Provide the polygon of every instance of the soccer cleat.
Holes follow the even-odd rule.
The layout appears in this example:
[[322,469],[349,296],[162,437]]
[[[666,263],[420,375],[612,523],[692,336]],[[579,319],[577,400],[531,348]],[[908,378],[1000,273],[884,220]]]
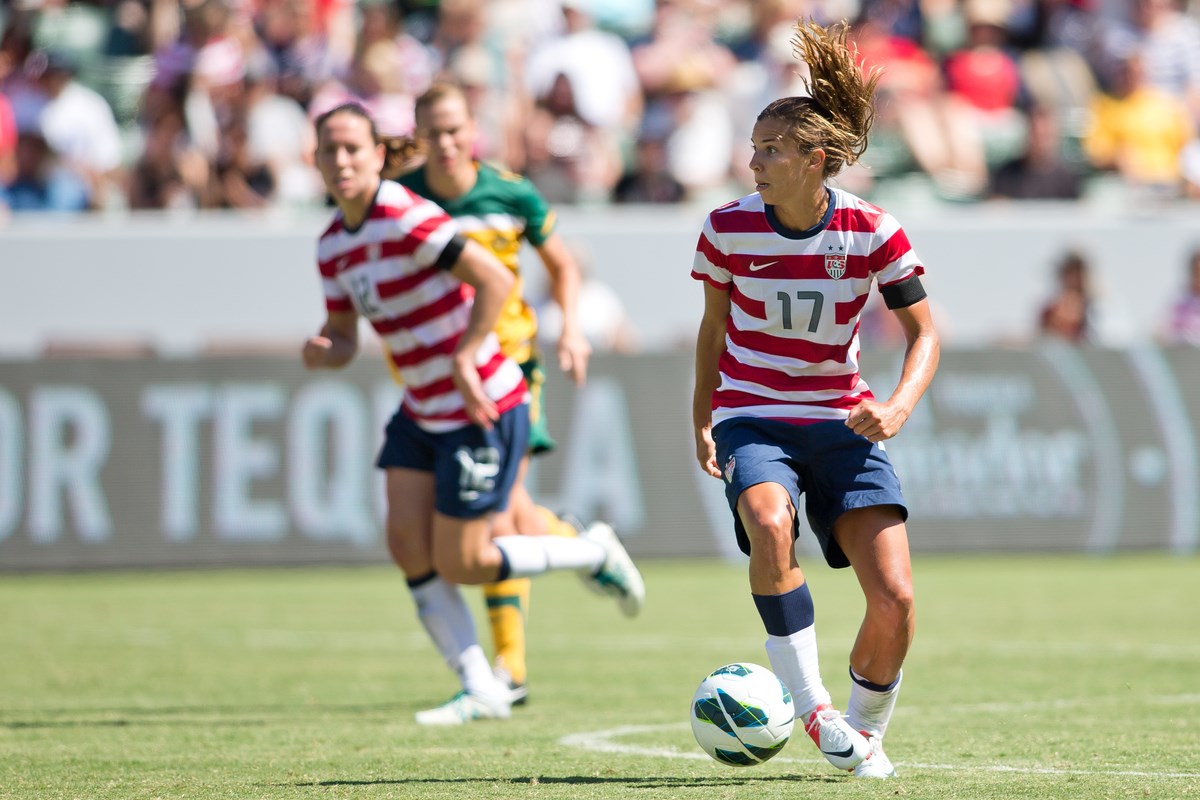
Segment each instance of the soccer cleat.
[[853,769],[854,777],[881,779],[896,777],[896,772],[891,761],[883,751],[881,739],[871,735],[864,731],[862,735],[867,738],[870,749],[869,755]]
[[602,522],[594,522],[582,535],[586,538],[601,545],[606,553],[602,566],[594,574],[583,570],[580,574],[586,585],[597,593],[617,597],[622,611],[626,616],[634,617],[642,610],[645,597],[645,586],[641,575],[612,527]]
[[832,765],[840,770],[853,770],[871,754],[871,747],[866,738],[850,726],[836,709],[827,704],[818,707],[806,717],[805,730],[821,752]]
[[508,719],[511,713],[511,706],[507,696],[492,698],[461,691],[443,705],[416,713],[415,718],[418,724],[429,726],[446,726],[461,725],[481,719]]
[[528,688],[525,682],[518,683],[514,679],[506,666],[499,659],[493,668],[493,674],[510,691],[510,702],[512,706],[524,706],[528,701]]

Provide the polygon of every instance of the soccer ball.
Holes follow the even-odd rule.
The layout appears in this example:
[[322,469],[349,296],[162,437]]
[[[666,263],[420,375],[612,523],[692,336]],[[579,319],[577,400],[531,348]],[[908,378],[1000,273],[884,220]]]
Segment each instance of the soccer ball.
[[786,744],[792,732],[794,720],[794,706],[790,692],[772,671],[757,664],[742,662],[725,665],[714,671],[702,680],[692,699],[691,712],[691,726],[697,742],[706,753],[719,762],[734,766],[750,766],[761,763],[775,756]]

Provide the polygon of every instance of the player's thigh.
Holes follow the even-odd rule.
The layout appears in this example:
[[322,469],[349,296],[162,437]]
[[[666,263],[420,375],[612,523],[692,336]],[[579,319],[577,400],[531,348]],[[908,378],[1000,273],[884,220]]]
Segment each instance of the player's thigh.
[[536,507],[524,483],[528,471],[530,456],[527,454],[521,458],[516,479],[510,490],[507,505],[503,510],[497,511],[493,518],[492,537],[512,535],[538,535],[545,532],[545,526],[536,513]]
[[432,559],[431,541],[432,537],[435,495],[434,473],[410,468],[390,468],[386,470],[387,528],[388,545],[399,564],[410,574],[422,567],[427,571]]
[[911,561],[906,528],[901,511],[897,506],[888,504],[853,509],[842,514],[834,524],[834,535],[838,544],[847,557],[869,602],[895,608],[899,613],[911,608],[913,600]]

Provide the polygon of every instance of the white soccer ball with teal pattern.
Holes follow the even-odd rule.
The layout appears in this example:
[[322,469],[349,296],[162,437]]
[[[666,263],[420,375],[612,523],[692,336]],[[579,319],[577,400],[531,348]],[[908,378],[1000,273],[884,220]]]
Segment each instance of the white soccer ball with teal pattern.
[[721,763],[734,766],[750,766],[769,760],[783,748],[792,733],[794,721],[794,706],[790,692],[772,671],[757,664],[741,662],[726,665],[715,670],[702,680],[692,699],[691,712],[691,726],[697,742],[706,753]]

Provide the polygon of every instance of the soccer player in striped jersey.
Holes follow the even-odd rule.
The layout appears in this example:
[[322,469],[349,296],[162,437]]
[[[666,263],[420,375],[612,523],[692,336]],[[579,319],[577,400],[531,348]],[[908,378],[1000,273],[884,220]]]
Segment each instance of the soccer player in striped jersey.
[[[775,100],[760,113],[752,132],[755,192],[712,211],[699,238],[691,275],[704,283],[705,305],[697,341],[693,412],[698,460],[705,472],[724,481],[739,546],[749,555],[749,587],[767,635],[769,663],[793,694],[798,719],[831,764],[862,777],[891,777],[896,773],[881,747],[901,682],[901,668],[914,631],[913,598],[904,499],[883,442],[897,434],[933,378],[939,356],[939,343],[919,276],[925,271],[901,227],[889,213],[826,182],[864,153],[873,116],[874,71],[864,75],[847,43],[845,24],[826,28],[801,21],[795,26],[794,49],[809,66],[808,96]],[[807,518],[830,567],[852,567],[866,598],[866,613],[849,657],[851,684],[846,716],[837,712],[819,674],[812,598],[793,549],[803,493]],[[859,373],[858,319],[873,283],[903,327],[907,342],[901,377],[890,397],[877,400]]]
[[387,543],[394,560],[404,572],[421,621],[441,655],[460,678],[463,690],[445,704],[416,714],[420,724],[449,725],[485,718],[508,718],[512,700],[510,688],[497,679],[476,637],[473,620],[457,586],[537,575],[552,569],[574,569],[599,592],[616,595],[624,610],[640,606],[645,588],[635,566],[611,529],[577,537],[493,535],[495,517],[506,507],[529,436],[528,390],[519,366],[501,352],[493,328],[514,282],[511,273],[486,249],[461,234],[456,223],[439,206],[380,176],[393,153],[378,135],[373,122],[362,106],[346,103],[316,118],[316,162],[337,211],[318,243],[318,258],[328,317],[319,334],[306,340],[301,355],[308,369],[344,367],[357,353],[359,315],[365,317],[379,334],[405,386],[402,404],[388,425],[376,466],[386,471]]
[[[580,329],[576,307],[581,272],[565,243],[555,231],[555,215],[529,179],[476,160],[473,153],[480,133],[461,89],[450,83],[436,83],[418,98],[415,105],[415,146],[424,154],[423,164],[397,177],[396,181],[418,194],[436,202],[454,218],[465,235],[489,248],[514,276],[515,282],[495,328],[502,352],[520,364],[531,393],[529,445],[507,508],[496,522],[501,531],[577,536],[578,527],[535,503],[523,484],[529,456],[550,453],[555,446],[547,426],[543,394],[544,373],[536,343],[537,317],[523,295],[519,253],[525,240],[532,246],[548,273],[550,292],[563,310],[563,326],[557,349],[557,363],[580,386],[585,380],[591,348]],[[495,650],[494,671],[513,688],[514,704],[524,703],[528,694],[525,625],[529,604],[530,580],[511,579],[483,586]],[[608,527],[599,521],[592,527]]]

